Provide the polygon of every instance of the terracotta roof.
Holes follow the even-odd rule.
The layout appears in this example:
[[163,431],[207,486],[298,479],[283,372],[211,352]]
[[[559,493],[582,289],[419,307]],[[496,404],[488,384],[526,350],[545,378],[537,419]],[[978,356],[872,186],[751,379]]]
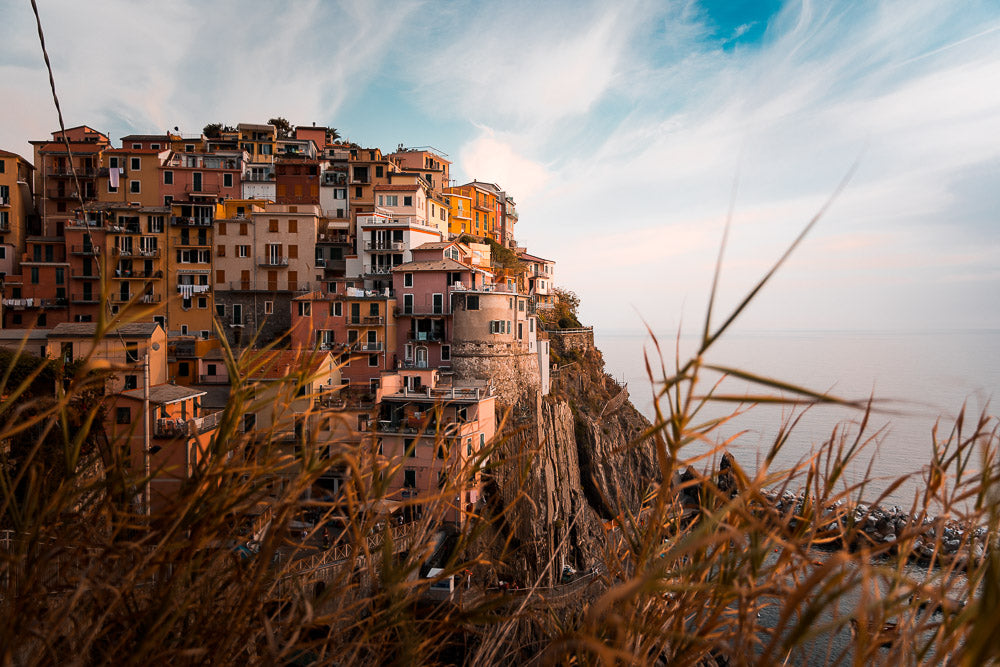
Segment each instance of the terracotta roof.
[[170,137],[167,135],[152,135],[137,134],[133,135],[129,135],[121,137],[121,141],[169,141]]
[[551,263],[553,260],[546,259],[535,256],[525,252],[518,255],[518,258],[530,261],[543,262],[547,262]]
[[[151,403],[158,404],[168,404],[199,397],[205,395],[206,391],[168,383],[151,386],[149,390],[149,399]],[[143,400],[143,388],[121,391],[121,396],[138,400]]]
[[[106,333],[104,337],[119,336],[133,338],[147,338],[153,335],[160,326],[158,323],[128,323],[120,326]],[[49,337],[78,337],[89,338],[94,336],[96,331],[96,323],[77,323],[60,323],[50,330]]]
[[256,380],[280,380],[301,372],[311,375],[315,373],[329,356],[328,352],[314,355],[310,352],[295,350],[280,350],[266,353],[265,359],[256,370],[249,374],[249,379]]
[[451,246],[460,244],[456,241],[450,241],[448,242],[428,242],[424,243],[416,247],[412,250],[419,250],[442,249]]
[[20,155],[16,153],[0,149],[0,156],[7,157],[14,157],[19,159],[26,163],[30,168],[34,169],[33,165],[27,160]]
[[162,149],[142,149],[120,148],[114,148],[112,149],[108,149],[103,152],[110,153],[141,154],[156,155],[169,149],[166,148]]
[[394,272],[405,271],[470,271],[470,268],[464,264],[449,258],[437,260],[413,261],[396,266],[393,270]]
[[413,184],[409,185],[404,184],[400,185],[376,185],[374,189],[376,192],[385,191],[411,191],[420,189],[421,185]]

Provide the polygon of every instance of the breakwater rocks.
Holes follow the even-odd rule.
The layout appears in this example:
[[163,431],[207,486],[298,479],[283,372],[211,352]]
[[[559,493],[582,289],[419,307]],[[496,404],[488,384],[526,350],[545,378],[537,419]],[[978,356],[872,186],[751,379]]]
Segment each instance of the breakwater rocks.
[[[906,556],[914,561],[963,569],[982,560],[991,549],[1000,548],[996,535],[991,536],[987,526],[973,526],[945,516],[934,517],[908,514],[898,504],[886,507],[863,503],[852,504],[842,499],[817,509],[815,499],[799,492],[764,489],[760,494],[768,510],[773,513],[792,531],[810,523],[815,529],[814,547],[830,549],[842,548],[853,549],[869,548],[876,552],[899,553],[901,549],[907,549]],[[734,461],[727,452],[722,458],[713,482],[721,493],[733,497],[739,492],[733,471]],[[703,491],[695,473],[687,469],[678,478],[682,488],[682,501],[689,507],[699,505]]]

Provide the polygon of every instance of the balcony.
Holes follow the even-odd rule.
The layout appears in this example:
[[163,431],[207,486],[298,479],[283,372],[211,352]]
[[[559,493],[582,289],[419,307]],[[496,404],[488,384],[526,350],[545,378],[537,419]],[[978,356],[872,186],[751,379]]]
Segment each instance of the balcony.
[[207,293],[211,290],[211,286],[206,284],[177,284],[177,292],[187,299],[192,295],[199,294],[203,294]]
[[121,225],[113,223],[108,223],[106,228],[109,232],[123,234],[121,233],[132,234],[139,234],[143,233],[139,225],[140,224],[133,224]]
[[71,254],[90,256],[96,256],[100,254],[100,247],[93,245],[72,245],[70,249]]
[[394,267],[391,266],[383,265],[381,266],[365,266],[364,270],[364,274],[368,276],[390,276]]
[[383,342],[366,342],[357,344],[356,350],[363,352],[381,352],[384,348]]
[[198,238],[182,237],[177,241],[177,246],[194,247],[210,247],[212,242],[207,238]]
[[191,437],[217,428],[223,412],[219,411],[202,417],[187,420],[179,418],[158,418],[154,425],[154,437],[161,438],[168,438]]
[[258,259],[258,266],[263,267],[287,267],[289,262],[288,257],[278,256],[262,257]]
[[171,226],[178,227],[211,227],[213,223],[213,218],[207,217],[171,216],[170,222]]
[[407,334],[410,341],[421,342],[442,342],[446,340],[445,336],[443,332],[427,332],[411,331]]
[[[60,177],[73,177],[73,170],[66,167],[52,167],[45,171],[47,176]],[[87,168],[79,167],[75,169],[76,176],[79,178],[92,178],[98,175],[98,170],[93,168]]]
[[[115,270],[114,275],[115,278],[131,280],[159,279],[163,277],[163,271],[159,270],[151,272],[139,271],[127,271]],[[83,276],[83,278],[92,278],[89,276]]]
[[10,199],[9,197],[0,197],[0,207],[7,207],[11,206]]
[[384,324],[384,317],[380,316],[366,316],[364,317],[350,317],[347,321],[347,326],[367,326],[380,325]]
[[99,280],[100,276],[95,273],[92,269],[90,273],[72,273],[71,278],[75,280]]
[[199,384],[229,384],[229,379],[228,375],[213,374],[209,375],[199,375]]
[[72,294],[69,301],[74,304],[96,304],[100,303],[100,294],[92,293],[84,293],[80,294]]
[[377,241],[364,241],[364,249],[367,251],[402,251],[406,249],[404,242]]
[[152,258],[159,257],[160,253],[159,249],[137,249],[128,246],[124,247],[115,246],[112,250],[113,254],[120,257],[133,257]]

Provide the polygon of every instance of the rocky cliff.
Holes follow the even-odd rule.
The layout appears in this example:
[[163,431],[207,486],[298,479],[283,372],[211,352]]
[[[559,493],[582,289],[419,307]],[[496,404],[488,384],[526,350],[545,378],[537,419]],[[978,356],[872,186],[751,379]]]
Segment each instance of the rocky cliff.
[[506,544],[505,554],[491,554],[507,564],[506,575],[526,583],[550,584],[557,580],[564,564],[581,570],[595,565],[604,549],[604,523],[627,508],[634,511],[639,507],[648,489],[660,479],[654,448],[641,437],[651,424],[627,401],[627,391],[605,373],[601,352],[592,346],[565,348],[555,335],[552,339],[553,381],[550,395],[512,406],[504,426],[491,488],[492,512],[504,517],[492,525],[494,544]]

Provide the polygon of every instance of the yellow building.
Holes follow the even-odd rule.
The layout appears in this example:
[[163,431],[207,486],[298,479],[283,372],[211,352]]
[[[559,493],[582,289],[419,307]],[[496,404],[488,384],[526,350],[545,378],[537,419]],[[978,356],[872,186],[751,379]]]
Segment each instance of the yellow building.
[[214,301],[211,283],[213,264],[214,220],[225,215],[223,206],[207,198],[200,201],[173,202],[167,236],[167,320],[170,335],[191,335],[207,338],[213,334]]
[[98,173],[97,195],[100,202],[126,203],[146,207],[162,206],[161,187],[161,166],[170,153],[168,150],[120,148],[105,150],[101,157],[101,167]]
[[268,124],[264,125],[241,123],[237,125],[237,130],[240,149],[245,151],[249,154],[251,163],[270,163],[274,161],[275,145],[277,138],[277,129],[273,126]]
[[449,192],[444,195],[445,200],[449,207],[449,224],[448,231],[451,237],[456,237],[466,234],[472,234],[472,196],[458,192]]
[[[498,221],[499,202],[496,192],[486,184],[474,181],[464,185],[451,187],[445,190],[445,196],[461,195],[470,199],[469,222],[469,229],[466,233],[483,239],[490,238],[500,243],[500,231]],[[458,221],[459,227],[462,221]]]
[[29,213],[33,212],[33,200],[31,187],[33,167],[28,161],[15,153],[0,150],[0,271],[8,276],[18,272],[21,254],[25,251],[25,238]]

